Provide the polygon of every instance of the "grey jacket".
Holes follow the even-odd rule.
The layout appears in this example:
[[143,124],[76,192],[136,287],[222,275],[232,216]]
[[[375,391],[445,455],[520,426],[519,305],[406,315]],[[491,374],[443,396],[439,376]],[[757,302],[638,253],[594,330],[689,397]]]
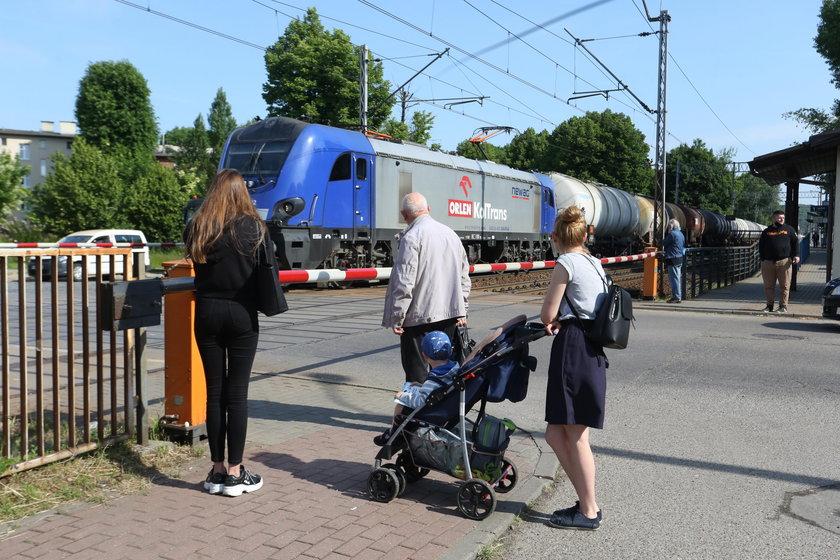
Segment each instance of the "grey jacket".
[[382,325],[387,328],[416,326],[466,316],[471,285],[468,260],[460,238],[452,229],[436,221],[428,213],[419,216],[404,230],[396,236],[399,246],[386,294]]

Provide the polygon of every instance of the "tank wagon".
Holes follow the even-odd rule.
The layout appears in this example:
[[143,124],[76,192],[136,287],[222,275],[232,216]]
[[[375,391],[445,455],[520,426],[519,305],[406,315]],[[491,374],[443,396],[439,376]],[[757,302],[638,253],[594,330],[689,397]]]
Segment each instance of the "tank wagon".
[[[236,168],[244,177],[256,207],[276,245],[282,269],[390,267],[398,245],[393,237],[407,225],[399,213],[402,196],[416,190],[427,196],[433,218],[451,227],[462,239],[470,262],[516,262],[554,258],[550,235],[556,209],[573,204],[583,208],[589,224],[591,251],[600,254],[623,255],[649,245],[652,239],[653,199],[557,173],[526,172],[488,161],[479,161],[428,149],[419,145],[376,138],[360,133],[276,116],[236,130],[228,138],[219,168]],[[744,220],[730,220],[717,213],[667,203],[666,215],[679,219],[690,245],[717,245],[752,242],[764,227]],[[199,203],[192,200],[187,213]]]

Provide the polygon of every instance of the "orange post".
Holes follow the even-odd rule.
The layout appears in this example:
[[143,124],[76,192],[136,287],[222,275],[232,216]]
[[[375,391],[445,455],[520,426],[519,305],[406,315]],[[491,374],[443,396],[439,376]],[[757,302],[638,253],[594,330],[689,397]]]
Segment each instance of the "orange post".
[[[643,299],[650,300],[655,299],[658,293],[658,257],[650,257],[644,260],[644,264]],[[645,253],[654,252],[658,250],[654,247],[646,247],[644,250]]]
[[[206,389],[204,371],[194,334],[193,325],[195,310],[195,292],[166,293],[164,310],[165,332],[165,418],[162,422],[162,427],[191,434],[194,441],[205,433],[204,424],[206,420]],[[191,261],[183,260],[162,263],[170,277],[187,277],[194,276],[194,271]]]

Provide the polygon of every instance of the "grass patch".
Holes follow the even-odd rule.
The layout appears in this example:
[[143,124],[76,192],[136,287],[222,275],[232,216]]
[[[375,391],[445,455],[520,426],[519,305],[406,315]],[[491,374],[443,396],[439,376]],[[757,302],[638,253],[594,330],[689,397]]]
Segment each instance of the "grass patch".
[[0,524],[24,518],[66,504],[81,501],[99,503],[111,497],[142,492],[148,488],[157,480],[164,478],[180,478],[183,466],[197,458],[205,455],[205,448],[175,445],[168,442],[152,442],[149,447],[141,447],[127,440],[86,454],[0,479]]
[[175,261],[183,259],[184,255],[184,251],[183,247],[151,247],[149,256],[150,258],[150,268],[159,270],[163,269],[162,263],[170,261]]

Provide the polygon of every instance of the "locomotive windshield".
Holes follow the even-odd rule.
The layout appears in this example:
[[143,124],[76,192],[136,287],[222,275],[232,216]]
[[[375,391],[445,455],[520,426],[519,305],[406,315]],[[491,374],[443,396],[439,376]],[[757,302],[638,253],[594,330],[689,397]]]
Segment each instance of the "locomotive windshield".
[[228,149],[223,165],[224,168],[237,169],[243,176],[254,176],[270,178],[276,178],[279,173],[293,143],[292,139],[278,141],[231,142]]

